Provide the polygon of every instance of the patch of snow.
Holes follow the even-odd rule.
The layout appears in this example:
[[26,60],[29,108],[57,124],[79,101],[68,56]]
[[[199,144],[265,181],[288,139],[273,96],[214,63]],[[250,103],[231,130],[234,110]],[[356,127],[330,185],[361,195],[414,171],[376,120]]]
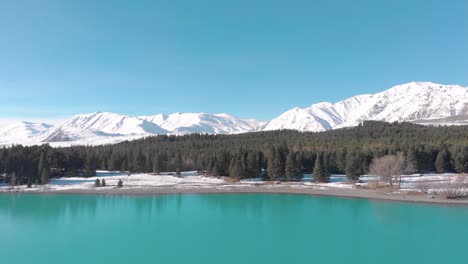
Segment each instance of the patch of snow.
[[[289,186],[295,188],[308,188],[324,190],[330,188],[335,188],[349,189],[358,186],[367,186],[369,182],[376,181],[377,177],[370,175],[365,175],[360,178],[361,183],[353,183],[348,181],[345,175],[331,175],[329,183],[324,183],[314,182],[311,174],[306,174],[304,180],[299,182],[281,182],[277,184],[268,181],[264,181],[260,178],[244,179],[238,182],[232,183],[227,182],[223,177],[209,177],[200,175],[195,171],[182,172],[181,177],[175,176],[175,172],[164,172],[159,175],[147,174],[144,173],[127,175],[127,172],[98,170],[96,177],[75,177],[51,179],[50,183],[46,185],[35,185],[31,188],[28,188],[24,185],[12,188],[5,183],[0,183],[0,192],[8,192],[12,191],[21,192],[48,191],[57,191],[87,189],[91,189],[95,188],[94,183],[96,179],[100,180],[105,179],[106,183],[106,187],[98,187],[103,190],[107,188],[116,188],[118,181],[122,180],[124,184],[123,188],[153,188],[157,187],[188,188],[210,188],[214,187],[219,188],[252,187],[260,185],[263,187],[272,189],[283,186]],[[429,173],[427,174],[420,174],[404,175],[402,178],[401,189],[392,191],[403,193],[413,191],[420,192],[418,184],[422,182],[428,182],[432,183],[430,192],[441,192],[445,183],[455,179],[460,174],[441,174]]]

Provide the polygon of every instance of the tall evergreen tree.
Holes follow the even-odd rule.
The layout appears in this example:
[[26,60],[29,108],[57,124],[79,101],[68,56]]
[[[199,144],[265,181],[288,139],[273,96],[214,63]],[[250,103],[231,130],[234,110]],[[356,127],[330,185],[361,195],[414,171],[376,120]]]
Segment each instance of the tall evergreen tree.
[[141,151],[139,150],[138,149],[136,155],[134,155],[132,166],[131,166],[133,171],[138,172],[144,172],[146,171],[145,166],[146,168],[146,161],[145,157]]
[[347,178],[352,181],[358,181],[360,176],[364,175],[365,174],[363,157],[359,154],[355,153],[350,153],[347,155],[346,162],[346,166],[345,170]]
[[435,162],[435,166],[436,170],[438,173],[442,173],[451,171],[451,159],[450,154],[445,148],[444,150],[440,151],[437,156]]
[[320,182],[329,182],[330,180],[330,176],[328,171],[324,164],[323,153],[318,153],[316,159],[313,172],[314,180]]
[[407,151],[406,156],[406,166],[407,170],[406,173],[412,173],[416,171],[420,171],[420,168],[418,160],[418,154],[415,148],[413,147],[412,147]]
[[119,158],[117,153],[113,151],[109,159],[108,164],[109,170],[114,171],[120,170],[122,169],[120,165],[119,164]]
[[154,154],[153,161],[153,173],[157,174],[158,175],[160,174],[161,170],[161,160],[159,155],[157,153],[155,156]]
[[10,175],[10,186],[16,186],[17,184],[17,179],[16,172],[11,172]]
[[240,157],[238,156],[232,158],[229,170],[229,176],[232,178],[236,179],[240,179],[243,177],[245,177],[245,171],[241,163]]
[[42,174],[43,171],[45,167],[45,156],[43,152],[42,152],[40,156],[39,162],[38,164],[37,175]]
[[96,175],[96,169],[97,160],[95,155],[91,154],[86,157],[85,166],[85,176],[88,177],[92,177]]
[[282,155],[281,152],[278,148],[274,148],[270,150],[270,154],[268,158],[268,176],[270,180],[278,180],[282,177],[284,176],[284,163],[282,159]]
[[41,183],[43,184],[47,184],[49,181],[49,173],[48,169],[44,168],[41,175]]
[[455,159],[455,168],[457,172],[462,173],[468,173],[468,146],[466,146],[458,151],[456,154]]
[[261,171],[259,155],[255,152],[250,151],[247,155],[247,171],[248,177],[252,177],[253,178],[258,177]]
[[292,180],[299,180],[303,178],[302,170],[302,166],[298,159],[297,154],[292,152],[291,152],[287,154],[285,173],[287,180],[291,181]]

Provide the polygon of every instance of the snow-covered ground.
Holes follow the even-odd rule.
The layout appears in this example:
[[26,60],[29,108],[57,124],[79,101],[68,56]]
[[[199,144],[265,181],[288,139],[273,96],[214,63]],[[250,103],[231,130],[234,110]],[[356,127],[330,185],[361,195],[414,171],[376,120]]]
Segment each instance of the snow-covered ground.
[[[247,179],[236,182],[232,182],[222,177],[209,177],[201,175],[194,171],[182,172],[181,177],[177,177],[174,172],[164,172],[159,175],[145,174],[131,174],[129,177],[126,172],[112,171],[97,171],[97,176],[88,178],[80,177],[61,178],[53,179],[46,185],[33,185],[32,189],[25,186],[17,186],[13,188],[4,183],[0,185],[0,192],[18,191],[19,192],[52,191],[58,191],[88,189],[96,188],[94,185],[96,179],[105,179],[106,183],[106,187],[98,187],[102,190],[116,188],[119,180],[123,180],[123,188],[129,189],[134,188],[153,188],[157,187],[186,188],[224,188],[256,186],[260,185],[270,188],[287,185],[288,186],[300,188],[311,188],[315,189],[342,188],[346,189],[355,188],[358,186],[366,186],[371,182],[376,181],[376,177],[370,176],[363,176],[360,183],[354,183],[349,181],[345,175],[331,175],[329,183],[321,183],[313,182],[313,178],[311,174],[305,174],[304,179],[300,182],[281,182],[277,184],[270,182],[265,182],[261,178]],[[416,174],[403,176],[401,186],[400,192],[421,191],[421,183],[429,183],[428,191],[440,191],[448,180],[456,178],[457,174]]]
[[[119,180],[122,180],[123,184],[123,188],[145,188],[169,186],[178,186],[180,187],[184,185],[197,186],[203,186],[224,183],[223,179],[212,177],[206,177],[198,175],[197,172],[183,172],[180,177],[175,176],[175,173],[161,173],[161,175],[143,174],[132,174],[129,176],[124,172],[101,171],[97,171],[97,176],[88,178],[82,177],[73,177],[52,179],[49,184],[43,186],[41,185],[35,186],[34,184],[32,188],[26,188],[26,186],[18,186],[14,188],[19,191],[35,191],[46,190],[53,191],[85,189],[95,188],[94,184],[96,179],[102,180],[104,179],[106,183],[106,187],[99,187],[100,189],[113,188],[117,186]],[[11,188],[5,185],[0,187],[0,191],[5,191]]]

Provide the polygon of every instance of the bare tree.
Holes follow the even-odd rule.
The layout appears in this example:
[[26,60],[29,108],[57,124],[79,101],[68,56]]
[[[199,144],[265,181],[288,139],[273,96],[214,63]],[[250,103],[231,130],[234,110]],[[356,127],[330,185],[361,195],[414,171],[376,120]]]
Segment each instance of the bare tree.
[[405,159],[402,153],[398,153],[397,155],[389,155],[379,158],[375,158],[370,166],[370,173],[379,177],[390,185],[391,188],[398,183],[398,188],[402,187],[401,186],[401,177],[405,170]]
[[443,184],[442,191],[448,199],[449,198],[457,198],[466,196],[468,191],[468,178],[466,174],[462,174],[462,175],[455,176],[447,179],[445,183]]
[[415,187],[423,193],[428,194],[429,194],[430,190],[434,188],[434,183],[428,180],[422,179],[420,179],[415,183]]

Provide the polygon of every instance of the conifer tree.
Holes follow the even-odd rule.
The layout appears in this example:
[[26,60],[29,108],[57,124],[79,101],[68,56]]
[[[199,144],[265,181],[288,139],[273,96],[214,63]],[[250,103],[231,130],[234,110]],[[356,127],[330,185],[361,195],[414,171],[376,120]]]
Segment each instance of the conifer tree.
[[97,163],[97,157],[93,154],[89,154],[86,158],[85,165],[84,163],[85,171],[85,176],[88,177],[92,177],[96,175]]
[[270,151],[270,155],[268,159],[268,175],[271,181],[272,180],[277,180],[284,176],[284,164],[282,160],[282,156],[281,152],[278,148],[274,148]]
[[153,173],[159,175],[161,171],[161,161],[159,155],[155,154],[157,155],[154,155],[153,162]]
[[316,157],[316,159],[313,172],[314,180],[320,182],[329,182],[330,180],[330,176],[324,163],[323,157],[323,153],[318,153]]
[[214,171],[214,164],[215,162],[214,157],[211,157],[208,162],[208,164],[206,170],[207,175],[213,175]]
[[153,158],[151,152],[147,151],[146,150],[144,154],[145,158],[145,162],[146,160],[144,172],[148,172],[153,171]]
[[16,186],[17,184],[17,179],[16,172],[12,172],[10,175],[10,186]]
[[229,170],[229,176],[232,178],[236,179],[240,179],[243,177],[245,177],[245,172],[242,166],[241,162],[240,157],[233,157],[231,161],[230,167]]
[[247,166],[246,170],[247,170],[248,177],[258,177],[260,173],[260,161],[257,153],[250,151],[252,152],[248,152],[247,157]]
[[44,153],[41,153],[38,165],[37,173],[39,174],[43,174],[42,173],[45,167],[45,158]]
[[462,173],[468,173],[468,146],[467,146],[457,152],[455,158],[455,168],[457,172]]
[[361,156],[361,155],[354,153],[350,153],[347,155],[346,162],[346,166],[345,170],[347,178],[352,181],[358,181],[360,176],[364,175],[365,174],[365,170],[363,168],[363,160]]
[[435,162],[435,166],[436,170],[438,173],[442,173],[451,171],[450,154],[445,148],[444,150],[440,151],[437,156]]
[[44,168],[41,175],[41,183],[43,184],[47,184],[49,181],[49,172],[47,168]]
[[275,160],[277,159],[276,154],[277,156],[277,153],[275,149],[273,148],[269,150],[267,161],[267,175],[269,180],[275,180],[278,174],[278,169],[276,166]]
[[406,173],[412,173],[416,171],[420,171],[420,165],[418,159],[418,154],[415,149],[415,148],[412,147],[407,151],[406,156],[406,166],[407,170]]
[[223,176],[224,172],[223,167],[224,167],[223,162],[217,159],[216,158],[213,166],[212,173],[210,173],[214,176]]
[[298,159],[297,154],[292,152],[291,152],[287,154],[285,173],[287,180],[291,181],[292,180],[299,180],[303,178],[302,170],[302,166]]
[[132,169],[137,172],[145,172],[146,159],[144,155],[140,152],[142,151],[137,151],[136,155],[134,155],[134,157],[132,165]]
[[113,171],[120,170],[123,168],[119,167],[119,161],[118,154],[116,152],[112,152],[111,156],[110,156],[108,164],[109,170]]
[[179,169],[182,168],[183,164],[183,162],[182,157],[180,152],[177,152],[175,157],[174,160],[174,164],[177,170],[178,167]]

